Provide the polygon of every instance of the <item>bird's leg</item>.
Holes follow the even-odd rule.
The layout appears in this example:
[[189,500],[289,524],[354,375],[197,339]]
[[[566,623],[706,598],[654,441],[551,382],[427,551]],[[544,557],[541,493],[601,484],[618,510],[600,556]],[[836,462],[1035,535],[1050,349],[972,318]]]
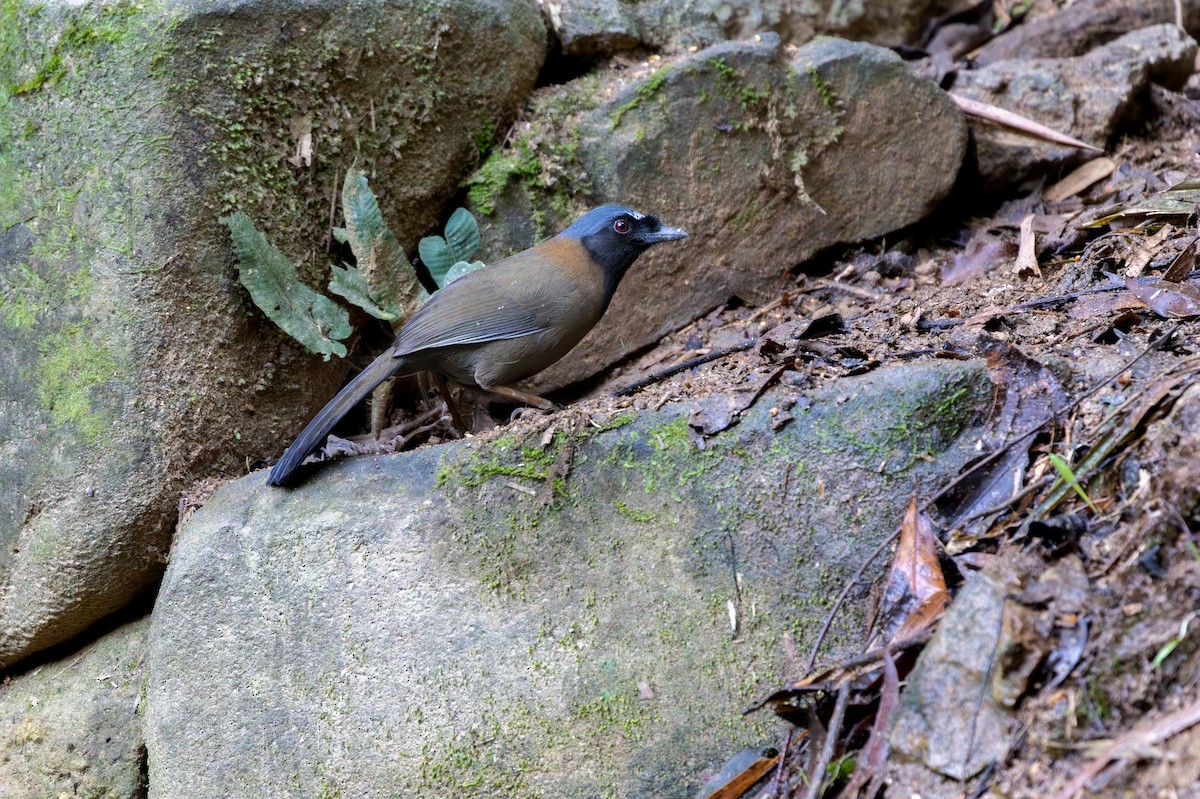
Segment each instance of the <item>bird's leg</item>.
[[371,396],[370,416],[371,434],[374,439],[378,440],[382,431],[386,427],[387,413],[393,395],[394,385],[394,380],[388,379],[374,389]]
[[525,392],[509,387],[494,385],[489,386],[480,386],[486,391],[536,407],[545,410],[551,410],[560,407],[550,401],[536,395]]
[[431,373],[435,382],[435,384],[447,407],[450,412],[453,422],[460,435],[466,435],[469,431],[459,407],[452,394],[449,386],[444,378],[439,373]]

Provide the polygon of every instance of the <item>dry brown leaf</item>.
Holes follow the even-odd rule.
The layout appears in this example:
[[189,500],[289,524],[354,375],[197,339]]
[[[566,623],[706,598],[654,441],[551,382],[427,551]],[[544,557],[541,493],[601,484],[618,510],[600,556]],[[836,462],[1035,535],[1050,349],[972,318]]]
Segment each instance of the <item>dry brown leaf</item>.
[[993,238],[986,240],[975,240],[969,243],[965,249],[941,268],[941,277],[944,285],[953,285],[986,273],[995,264],[1013,257],[1013,245],[1009,242]]
[[1164,224],[1159,231],[1135,246],[1134,251],[1126,260],[1125,276],[1135,278],[1141,275],[1145,268],[1155,256],[1163,243],[1175,230],[1171,224]]
[[1178,254],[1164,273],[1163,280],[1170,282],[1182,282],[1195,269],[1197,258],[1196,244],[1200,236],[1191,236],[1186,241]]
[[939,562],[935,536],[931,520],[919,507],[915,497],[911,501],[905,516],[892,566],[880,605],[879,625],[869,638],[867,649],[872,649],[878,643],[910,637],[936,621],[949,599],[944,576]]
[[892,717],[899,704],[899,673],[890,652],[885,649],[883,655],[883,679],[879,706],[866,744],[858,757],[855,772],[839,796],[848,799],[857,795],[870,780],[870,786],[866,792],[867,797],[875,797],[882,786],[889,751],[888,734],[890,730]]
[[1126,286],[1130,292],[1156,313],[1165,318],[1187,318],[1200,316],[1200,288],[1190,283],[1171,283],[1164,281],[1153,281],[1146,283],[1140,283],[1132,279],[1126,279]]

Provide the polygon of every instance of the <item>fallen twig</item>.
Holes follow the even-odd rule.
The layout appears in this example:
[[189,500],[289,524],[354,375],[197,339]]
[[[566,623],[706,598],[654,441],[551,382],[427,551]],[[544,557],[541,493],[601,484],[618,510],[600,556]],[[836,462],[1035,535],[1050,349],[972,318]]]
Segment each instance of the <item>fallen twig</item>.
[[825,783],[824,774],[832,760],[833,750],[836,745],[849,697],[850,680],[845,680],[840,684],[833,712],[830,719],[820,753],[809,775],[809,783],[804,799],[817,799],[821,794]]
[[732,354],[749,349],[759,342],[759,338],[754,338],[709,353],[659,371],[613,392],[614,397],[629,396],[646,387],[668,378],[676,374]]
[[1200,699],[1186,707],[1156,720],[1151,720],[1120,736],[1103,752],[1090,763],[1056,795],[1054,799],[1072,799],[1079,793],[1112,762],[1139,758],[1150,747],[1167,739],[1200,722]]
[[1102,148],[1097,147],[1043,125],[1014,112],[986,103],[967,98],[951,93],[950,96],[965,114],[989,121],[1028,135],[1054,143],[1103,153]]

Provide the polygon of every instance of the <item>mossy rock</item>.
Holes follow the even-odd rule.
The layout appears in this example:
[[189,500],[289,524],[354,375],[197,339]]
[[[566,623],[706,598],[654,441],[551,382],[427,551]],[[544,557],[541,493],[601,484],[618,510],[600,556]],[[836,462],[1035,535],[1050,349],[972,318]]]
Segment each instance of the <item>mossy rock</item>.
[[137,799],[146,795],[145,750],[138,708],[143,687],[145,638],[149,619],[123,624],[58,661],[45,663],[27,673],[10,677],[0,691],[0,784],[0,794],[7,799],[43,799],[66,796],[100,799]]
[[966,126],[951,98],[935,85],[911,73],[894,53],[874,46],[826,38],[793,50],[781,47],[774,33],[757,42],[724,43],[638,72],[598,72],[559,87],[542,90],[532,103],[529,123],[467,181],[471,203],[482,214],[485,246],[492,256],[518,250],[563,228],[590,206],[607,201],[627,205],[689,231],[688,241],[646,253],[624,279],[606,316],[575,352],[536,378],[535,389],[542,391],[584,379],[737,295],[754,303],[775,299],[793,268],[827,247],[877,237],[920,221],[951,191],[966,151]]
[[[808,651],[835,595],[871,551],[897,527],[913,491],[928,497],[969,459],[994,390],[981,364],[932,363],[882,371],[821,391],[780,431],[771,430],[771,407],[787,398],[785,388],[768,393],[733,427],[699,445],[689,430],[690,405],[679,404],[542,440],[541,434],[459,442],[393,456],[361,457],[322,467],[296,490],[268,489],[261,471],[219,490],[182,531],[154,611],[148,660],[147,729],[152,795],[566,797],[690,797],[700,779],[745,745],[777,741],[779,729],[768,712],[745,717],[741,712],[795,675],[787,651]],[[825,657],[856,651],[862,639],[869,585],[859,585],[833,626]]]
[[217,219],[237,207],[246,210],[316,286],[327,276],[331,196],[352,161],[369,170],[396,230],[411,245],[431,224],[478,153],[479,137],[514,115],[545,57],[546,31],[534,4],[525,0],[442,0],[384,5],[344,0],[48,3],[0,1],[0,421],[0,667],[73,635],[157,582],[186,487],[207,476],[235,474],[281,450],[286,437],[335,391],[346,367],[308,356],[272,327],[238,283],[228,235]]

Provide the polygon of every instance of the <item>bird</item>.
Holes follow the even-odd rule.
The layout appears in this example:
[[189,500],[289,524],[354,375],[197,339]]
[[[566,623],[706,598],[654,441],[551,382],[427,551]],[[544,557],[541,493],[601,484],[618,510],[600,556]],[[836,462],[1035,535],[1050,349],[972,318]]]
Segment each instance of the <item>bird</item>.
[[562,358],[597,324],[607,309],[623,276],[640,255],[657,243],[683,239],[688,235],[684,230],[662,224],[658,217],[618,205],[603,205],[590,210],[556,236],[461,277],[432,294],[400,330],[391,347],[360,372],[310,421],[271,469],[267,482],[271,486],[289,485],[303,460],[321,446],[336,424],[379,385],[392,376],[428,371],[441,379],[476,388],[547,410],[555,406],[544,398],[513,388],[511,384],[537,373]]

